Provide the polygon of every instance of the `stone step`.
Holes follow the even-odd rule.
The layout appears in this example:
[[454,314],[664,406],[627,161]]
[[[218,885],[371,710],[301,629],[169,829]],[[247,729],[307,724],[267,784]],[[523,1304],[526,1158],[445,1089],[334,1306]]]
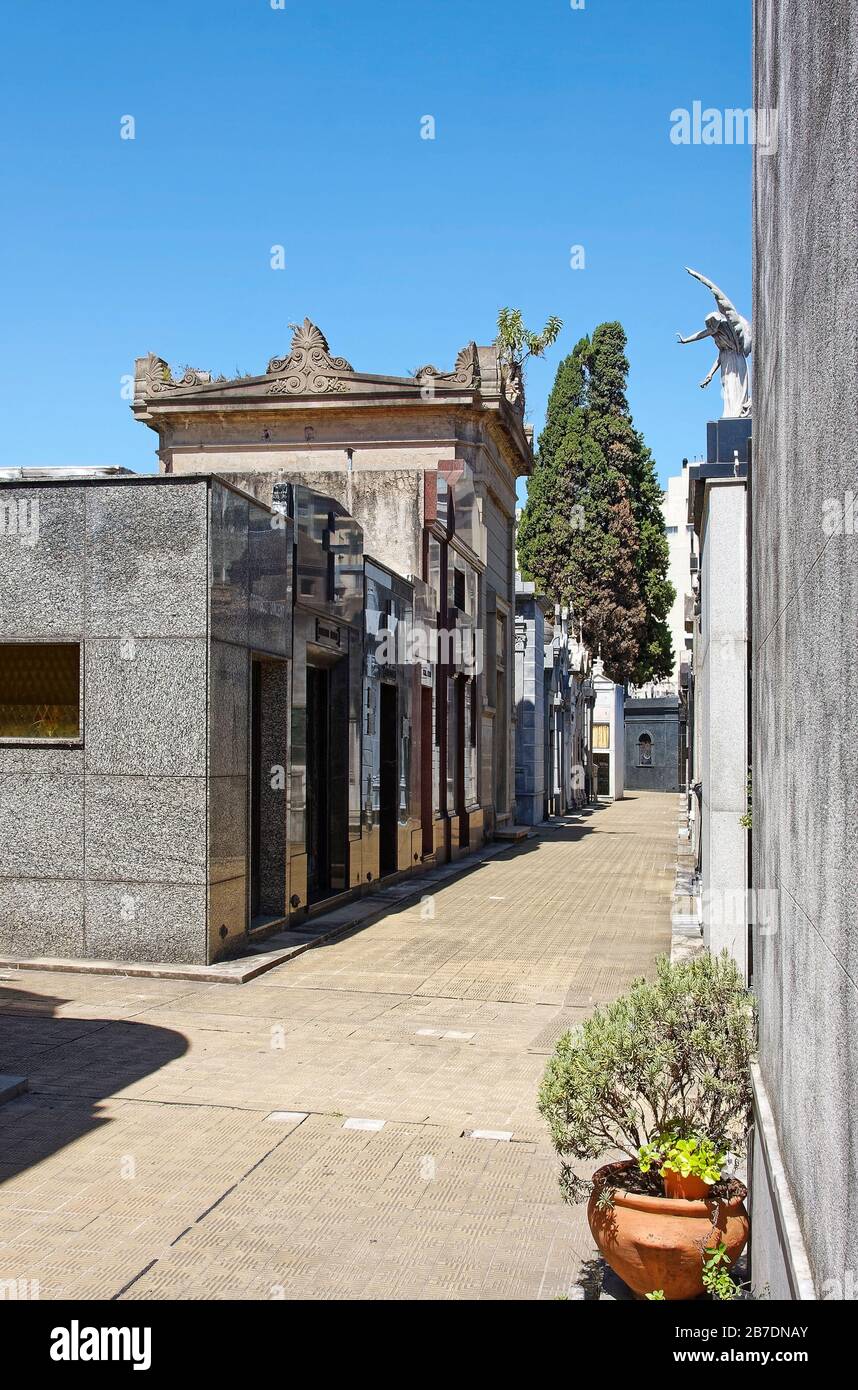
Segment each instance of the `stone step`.
[[8,1074],[0,1074],[0,1104],[4,1104],[27,1091],[28,1087],[27,1078]]

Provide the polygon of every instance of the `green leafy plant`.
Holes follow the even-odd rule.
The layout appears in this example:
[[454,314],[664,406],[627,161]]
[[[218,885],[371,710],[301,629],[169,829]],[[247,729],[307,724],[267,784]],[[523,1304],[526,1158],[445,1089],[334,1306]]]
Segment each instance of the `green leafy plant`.
[[717,1147],[709,1139],[692,1137],[685,1139],[677,1139],[667,1152],[661,1170],[662,1177],[668,1171],[678,1173],[681,1177],[697,1176],[708,1185],[713,1185],[720,1180],[723,1165],[726,1159],[726,1153],[718,1151]]
[[733,960],[724,951],[719,957],[706,954],[680,963],[660,958],[655,981],[637,980],[627,993],[586,1020],[576,1032],[562,1035],[547,1066],[539,1092],[539,1107],[550,1128],[553,1144],[561,1159],[561,1187],[568,1201],[583,1200],[591,1185],[574,1173],[574,1160],[594,1160],[618,1150],[639,1162],[642,1147],[659,1144],[661,1136],[672,1133],[683,1139],[705,1135],[717,1152],[743,1150],[751,1108],[750,1064],[754,1053],[756,1030],[754,1002]]
[[711,1297],[719,1301],[732,1301],[739,1297],[742,1286],[735,1282],[730,1273],[730,1261],[725,1245],[722,1241],[718,1246],[703,1249],[703,1280],[704,1288]]
[[504,307],[499,310],[497,321],[497,336],[496,343],[501,361],[508,365],[514,365],[520,368],[528,357],[539,357],[555,342],[562,328],[562,320],[553,315],[549,317],[542,332],[538,334],[526,328],[520,310]]
[[708,1139],[697,1135],[681,1137],[674,1132],[660,1136],[658,1140],[641,1146],[638,1153],[638,1165],[641,1172],[648,1173],[652,1167],[657,1166],[662,1177],[668,1172],[674,1172],[685,1178],[695,1175],[708,1185],[713,1185],[720,1180],[727,1155]]
[[651,1301],[665,1301],[665,1295],[663,1290],[653,1290],[645,1295],[646,1300]]

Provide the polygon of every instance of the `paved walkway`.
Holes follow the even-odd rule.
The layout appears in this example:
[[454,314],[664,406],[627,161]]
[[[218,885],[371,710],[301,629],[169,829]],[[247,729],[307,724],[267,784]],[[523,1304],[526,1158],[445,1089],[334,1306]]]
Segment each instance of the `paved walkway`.
[[[428,902],[400,910],[347,938],[319,947],[244,985],[3,971],[0,977],[0,1071],[27,1074],[31,1093],[0,1108],[0,1278],[38,1284],[41,1298],[548,1298],[598,1295],[599,1270],[582,1212],[559,1200],[557,1165],[534,1101],[546,1058],[561,1031],[621,991],[670,947],[670,898],[674,878],[677,810],[674,795],[637,794],[552,828],[448,883]],[[511,1133],[511,1140],[470,1137],[473,1129]]]

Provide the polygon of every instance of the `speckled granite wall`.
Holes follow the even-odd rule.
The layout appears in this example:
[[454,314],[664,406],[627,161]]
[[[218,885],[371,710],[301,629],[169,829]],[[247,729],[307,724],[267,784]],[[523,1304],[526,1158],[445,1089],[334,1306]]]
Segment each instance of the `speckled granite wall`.
[[[858,611],[858,530],[849,512],[848,493],[858,489],[858,13],[854,0],[823,0],[811,5],[755,0],[755,105],[778,109],[778,153],[757,152],[755,182],[755,359],[752,485],[754,658],[754,879],[757,887],[777,891],[778,916],[754,941],[754,984],[760,1000],[760,1065],[786,1178],[793,1197],[818,1293],[842,1297],[858,1216],[858,929],[856,925],[856,866],[858,862],[858,778],[856,618]],[[782,1286],[777,1260],[788,1256],[767,1219],[765,1202],[758,1209],[754,1282]]]
[[31,545],[5,530],[0,539],[0,640],[80,642],[82,675],[81,738],[61,744],[0,740],[0,951],[20,957],[51,956],[202,964],[229,950],[246,931],[247,807],[247,689],[251,648],[285,660],[292,648],[289,529],[271,527],[271,513],[212,479],[131,478],[120,483],[63,481],[0,489],[0,501],[38,501],[38,536]]

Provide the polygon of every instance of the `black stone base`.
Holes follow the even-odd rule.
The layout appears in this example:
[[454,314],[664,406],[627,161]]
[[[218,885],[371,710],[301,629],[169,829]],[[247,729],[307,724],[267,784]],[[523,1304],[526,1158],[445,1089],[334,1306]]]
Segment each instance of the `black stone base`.
[[752,434],[752,418],[743,418],[721,419],[707,423],[707,463],[734,463],[734,453],[738,453],[739,462],[748,463],[748,442]]

